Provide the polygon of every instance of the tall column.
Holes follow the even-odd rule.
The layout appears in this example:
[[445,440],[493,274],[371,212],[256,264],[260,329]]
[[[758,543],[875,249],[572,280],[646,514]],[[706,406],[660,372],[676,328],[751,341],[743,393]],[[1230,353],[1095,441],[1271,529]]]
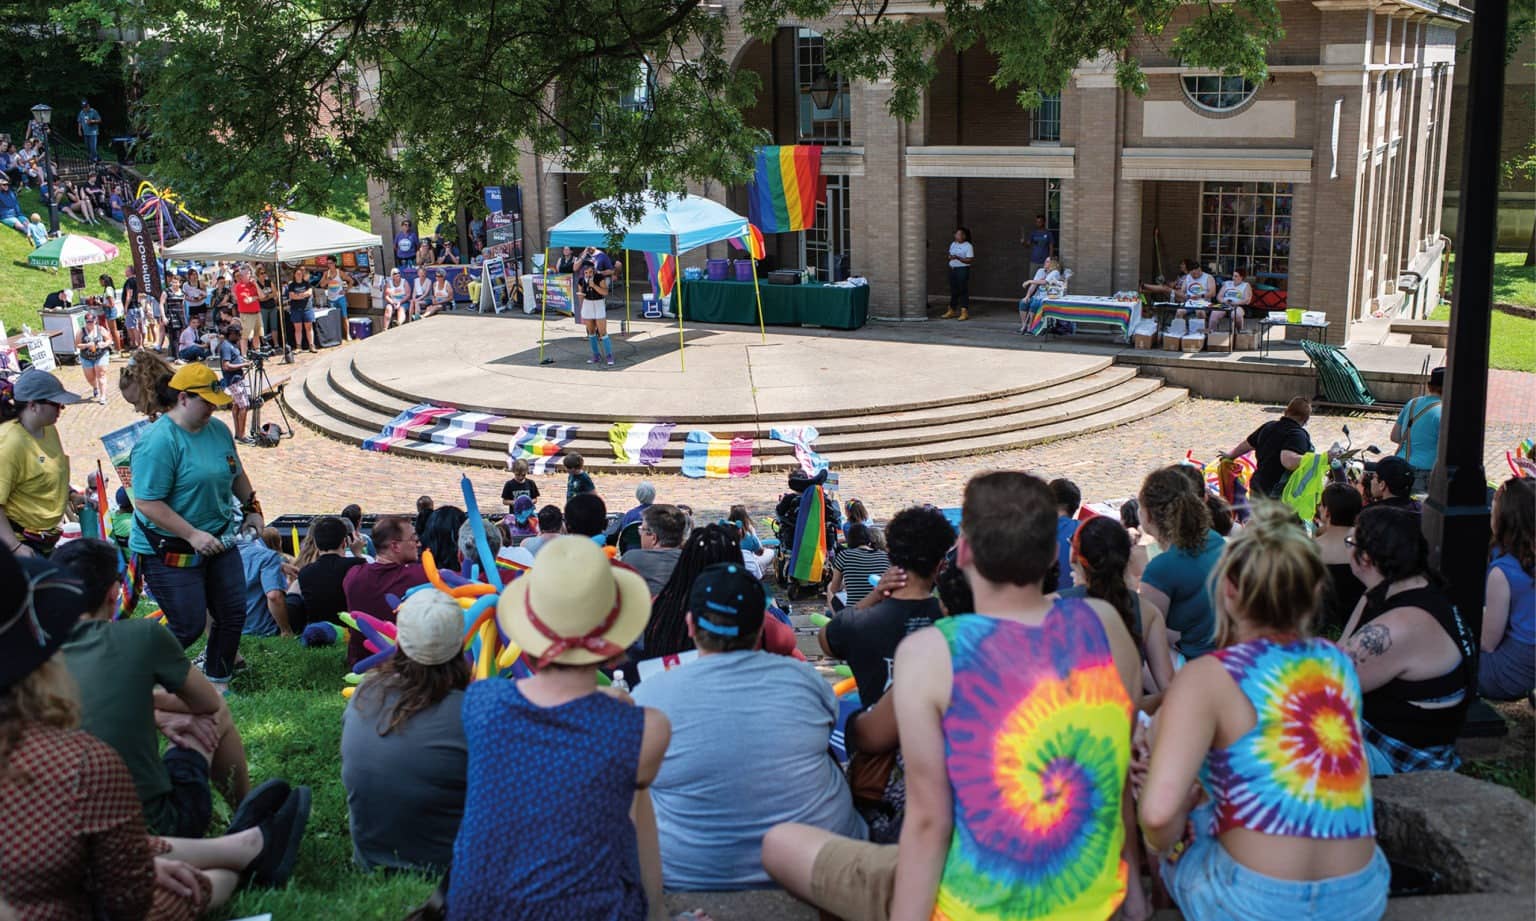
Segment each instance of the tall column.
[[1367,12],[1345,10],[1323,10],[1323,34],[1351,38],[1367,35],[1366,43],[1324,44],[1322,51],[1324,67],[1317,77],[1312,182],[1295,186],[1296,197],[1310,196],[1309,221],[1301,214],[1293,214],[1293,239],[1303,234],[1309,237],[1309,258],[1303,261],[1293,248],[1289,305],[1325,311],[1330,323],[1329,341],[1342,345],[1347,336],[1355,305],[1365,296],[1361,282],[1364,267],[1356,262],[1362,251],[1360,212],[1367,207],[1368,187],[1362,156],[1372,142],[1363,135],[1370,123],[1364,108],[1368,98],[1368,75],[1365,69],[1372,42]]
[[874,83],[855,82],[850,89],[853,114],[853,137],[864,147],[864,174],[851,181],[852,269],[870,279],[872,316],[888,320],[920,320],[926,317],[926,209],[924,179],[906,176],[906,147],[921,145],[925,131],[923,115],[908,123],[892,117],[886,107],[894,88],[888,80]]
[[[1140,197],[1138,183],[1117,181],[1119,165],[1119,92],[1112,73],[1093,68],[1082,70],[1075,76],[1070,110],[1064,103],[1064,118],[1071,118],[1076,152],[1075,178],[1062,182],[1061,249],[1064,265],[1074,273],[1070,288],[1076,292],[1102,294],[1116,289],[1116,281],[1123,276],[1134,283],[1136,255],[1139,251]],[[1121,232],[1134,238],[1126,249],[1124,267],[1116,259]],[[1132,201],[1118,202],[1123,192]]]
[[529,253],[543,252],[548,230],[566,216],[562,183],[563,174],[550,171],[551,162],[528,151],[519,156],[520,187],[523,197],[524,245]]

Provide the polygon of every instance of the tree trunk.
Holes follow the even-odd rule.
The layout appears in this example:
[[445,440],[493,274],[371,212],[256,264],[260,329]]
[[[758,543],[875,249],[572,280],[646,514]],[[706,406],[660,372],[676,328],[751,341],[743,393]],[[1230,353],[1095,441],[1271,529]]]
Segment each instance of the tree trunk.
[[1524,264],[1527,267],[1536,266],[1536,215],[1533,215],[1531,233],[1528,242],[1527,254]]

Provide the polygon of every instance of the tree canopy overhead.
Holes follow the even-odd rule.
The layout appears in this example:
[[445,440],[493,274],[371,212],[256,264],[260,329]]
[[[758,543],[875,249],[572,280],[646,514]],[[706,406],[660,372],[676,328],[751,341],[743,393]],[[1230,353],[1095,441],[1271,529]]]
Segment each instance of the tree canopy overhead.
[[1016,91],[1025,108],[1064,86],[1078,63],[1110,54],[1121,86],[1140,93],[1146,86],[1134,51],[1149,36],[1187,64],[1262,79],[1266,47],[1282,35],[1276,0],[1205,0],[1191,5],[1194,16],[1170,41],[1160,39],[1182,0],[937,0],[921,15],[883,0],[394,0],[77,0],[54,9],[54,22],[90,35],[106,24],[136,28],[144,36],[130,55],[144,88],[136,119],[150,134],[159,176],[211,210],[251,211],[273,200],[310,208],[323,200],[334,175],[362,171],[389,184],[398,207],[421,207],[468,201],[477,185],[515,181],[520,151],[562,156],[570,169],[585,172],[592,196],[630,198],[647,189],[681,192],[689,182],[741,183],[749,177],[754,147],[771,140],[745,123],[761,82],[753,71],[732,71],[726,40],[728,20],[767,40],[782,22],[836,21],[824,32],[828,69],[848,80],[891,80],[891,114],[905,118],[917,113],[940,48],[983,46],[996,56],[995,85]]

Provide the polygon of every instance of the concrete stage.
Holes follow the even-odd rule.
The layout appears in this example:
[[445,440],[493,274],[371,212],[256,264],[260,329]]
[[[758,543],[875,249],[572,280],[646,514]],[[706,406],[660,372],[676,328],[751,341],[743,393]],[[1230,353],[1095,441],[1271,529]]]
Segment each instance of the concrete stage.
[[[767,438],[774,425],[813,424],[822,433],[815,448],[841,465],[880,464],[964,456],[1026,446],[1106,428],[1152,415],[1186,398],[1186,388],[1208,395],[1274,401],[1315,390],[1313,375],[1299,349],[1276,348],[1271,361],[1259,362],[1255,352],[1235,356],[1134,351],[1104,337],[1088,335],[1054,342],[1016,335],[1016,318],[1001,314],[968,321],[872,325],[856,331],[769,327],[765,340],[754,327],[688,325],[684,331],[686,371],[680,365],[677,325],[638,320],[628,335],[619,335],[618,311],[610,311],[616,365],[589,365],[587,338],[570,318],[550,319],[541,365],[538,317],[447,313],[329,351],[289,387],[285,399],[298,417],[329,435],[356,443],[375,434],[405,407],[424,402],[504,417],[454,455],[400,444],[391,451],[504,467],[508,437],[524,422],[574,423],[581,427],[574,447],[594,469],[619,470],[607,440],[608,424],[618,421],[678,423],[661,470],[678,469],[686,430],[754,438],[754,470],[783,470],[794,464],[791,446]],[[1397,366],[1371,369],[1356,356],[1373,388],[1417,386],[1422,358],[1389,351]],[[1235,393],[1211,392],[1225,380],[1242,385]]]

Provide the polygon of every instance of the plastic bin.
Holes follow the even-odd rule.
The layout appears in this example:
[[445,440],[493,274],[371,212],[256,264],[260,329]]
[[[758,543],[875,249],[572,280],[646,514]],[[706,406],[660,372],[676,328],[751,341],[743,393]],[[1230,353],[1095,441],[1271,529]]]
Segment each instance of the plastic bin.
[[741,259],[734,262],[734,272],[736,281],[752,281],[754,278],[753,262],[749,259]]
[[708,259],[706,265],[706,276],[709,281],[723,281],[727,280],[729,272],[729,260],[725,259]]

